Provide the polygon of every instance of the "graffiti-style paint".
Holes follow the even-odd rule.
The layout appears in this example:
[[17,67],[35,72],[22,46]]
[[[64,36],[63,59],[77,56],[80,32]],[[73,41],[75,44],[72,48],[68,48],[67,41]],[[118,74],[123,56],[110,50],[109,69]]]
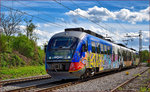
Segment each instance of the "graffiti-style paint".
[[[87,51],[84,58],[83,56],[80,60],[82,63],[83,64],[87,67],[85,68],[94,68],[92,67],[96,68],[94,67],[99,67],[99,71],[105,70],[106,69],[119,68],[119,64],[120,66],[121,62],[124,63],[121,58],[121,56],[118,57],[118,55],[114,55],[100,54],[88,52]],[[113,62],[112,60],[113,56],[115,56],[115,60]]]

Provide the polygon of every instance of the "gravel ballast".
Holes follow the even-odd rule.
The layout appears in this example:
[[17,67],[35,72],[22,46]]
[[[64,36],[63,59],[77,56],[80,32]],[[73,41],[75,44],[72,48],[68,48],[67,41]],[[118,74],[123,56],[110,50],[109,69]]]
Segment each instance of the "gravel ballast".
[[138,74],[138,77],[133,80],[119,89],[117,90],[120,91],[127,91],[128,90],[138,92],[144,92],[142,91],[146,92],[150,92],[150,88],[148,88],[148,86],[150,82],[150,68],[149,70],[145,72],[142,74]]
[[[129,79],[130,79],[139,73],[147,69],[148,68],[150,67],[138,67],[136,68],[131,69],[116,73],[115,74],[109,75],[102,77],[92,80],[87,81],[85,82],[70,86],[60,89],[54,91],[60,92],[73,91],[95,91],[93,92],[98,91],[109,91],[114,88],[118,86],[120,84],[124,82]],[[127,74],[126,76],[126,72],[129,72],[128,76]]]
[[1,88],[0,92],[2,91],[3,92],[11,90],[16,89],[23,87],[32,86],[30,85],[35,85],[44,84],[56,81],[58,81],[58,79],[48,78],[50,79],[36,80],[27,82],[19,83],[18,83],[7,85]]

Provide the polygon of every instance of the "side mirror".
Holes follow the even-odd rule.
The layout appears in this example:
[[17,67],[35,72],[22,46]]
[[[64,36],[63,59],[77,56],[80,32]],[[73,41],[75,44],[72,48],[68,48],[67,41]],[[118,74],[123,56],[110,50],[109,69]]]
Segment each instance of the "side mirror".
[[44,51],[46,54],[47,45],[44,45]]

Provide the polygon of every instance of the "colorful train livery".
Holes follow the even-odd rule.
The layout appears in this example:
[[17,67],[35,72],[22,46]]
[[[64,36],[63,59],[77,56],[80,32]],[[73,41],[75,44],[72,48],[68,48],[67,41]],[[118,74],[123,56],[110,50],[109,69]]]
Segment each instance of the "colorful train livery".
[[66,79],[79,78],[85,78],[91,76],[95,75],[94,74],[112,70],[117,69],[121,69],[125,67],[128,67],[138,65],[138,60],[136,57],[136,51],[133,49],[128,48],[125,46],[121,44],[116,44],[108,40],[107,40],[102,36],[89,30],[85,30],[82,28],[69,28],[64,30],[66,31],[64,32],[58,33],[53,36],[52,36],[45,49],[46,54],[45,63],[46,70],[48,74],[49,74],[54,78]]

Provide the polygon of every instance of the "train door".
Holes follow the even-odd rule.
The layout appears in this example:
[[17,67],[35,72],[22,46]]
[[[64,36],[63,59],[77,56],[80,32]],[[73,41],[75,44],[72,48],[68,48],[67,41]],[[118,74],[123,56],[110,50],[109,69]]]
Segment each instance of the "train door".
[[109,66],[108,66],[110,70],[111,68],[111,48],[108,44],[107,48],[107,52],[108,62]]
[[124,65],[123,56],[123,50],[124,49],[120,48],[120,61],[121,69]]
[[117,68],[117,49],[114,45],[113,47],[112,52],[112,68]]
[[100,61],[100,66],[99,71],[105,70],[104,69],[104,48],[103,43],[100,43],[100,53],[99,57]]
[[99,72],[100,68],[100,62],[101,64],[100,59],[100,44],[98,43],[96,43],[96,67],[95,65],[96,69],[96,72]]
[[91,64],[91,68],[94,68],[96,64],[95,65],[96,57],[96,44],[93,40],[91,43],[92,48],[92,52],[90,57],[92,58],[90,60]]

